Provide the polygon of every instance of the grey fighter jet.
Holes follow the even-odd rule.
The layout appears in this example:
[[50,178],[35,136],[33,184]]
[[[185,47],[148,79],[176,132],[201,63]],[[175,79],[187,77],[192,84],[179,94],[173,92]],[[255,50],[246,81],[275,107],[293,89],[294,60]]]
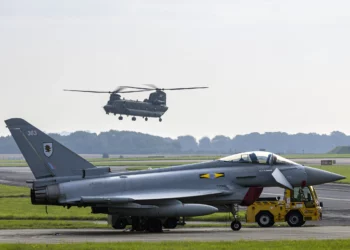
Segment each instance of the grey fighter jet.
[[252,204],[260,195],[264,187],[278,186],[291,189],[295,187],[320,184],[340,180],[346,177],[329,172],[301,165],[272,153],[264,152],[252,152],[240,153],[213,161],[151,170],[117,173],[112,173],[108,167],[96,167],[59,143],[38,129],[22,119],[14,118],[5,122],[34,175],[36,179],[32,182],[31,197],[32,204],[58,205],[69,208],[73,206],[82,207],[91,207],[93,213],[100,213],[107,214],[113,218],[113,227],[122,229],[128,224],[132,225],[133,230],[140,231],[160,232],[164,228],[175,228],[180,217],[197,216],[211,214],[217,212],[232,212],[234,217],[231,227],[234,231],[242,228],[237,216],[238,205],[246,206]]

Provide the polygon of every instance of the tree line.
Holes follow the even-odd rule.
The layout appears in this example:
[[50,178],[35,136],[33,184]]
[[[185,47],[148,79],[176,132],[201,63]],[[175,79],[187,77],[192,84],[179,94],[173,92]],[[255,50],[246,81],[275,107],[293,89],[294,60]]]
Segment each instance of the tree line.
[[[197,141],[192,135],[180,136],[175,139],[128,131],[121,131],[111,130],[99,134],[87,132],[79,131],[67,135],[53,134],[48,134],[53,138],[75,152],[81,154],[181,154],[232,154],[238,152],[262,149],[268,151],[281,154],[306,153],[325,153],[330,151],[337,146],[346,146],[350,145],[350,136],[338,131],[334,131],[330,135],[311,133],[288,134],[283,132],[253,133],[242,135],[238,135],[232,138],[222,135],[218,135],[211,139],[207,137],[203,137]],[[0,137],[0,154],[15,154],[20,152],[12,137],[10,136]]]

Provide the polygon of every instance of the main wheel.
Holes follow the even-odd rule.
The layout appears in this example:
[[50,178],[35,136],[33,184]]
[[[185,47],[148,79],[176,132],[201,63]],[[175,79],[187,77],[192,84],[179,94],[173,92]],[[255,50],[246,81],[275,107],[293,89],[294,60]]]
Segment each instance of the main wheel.
[[146,116],[145,121],[148,121],[148,118]]
[[159,118],[159,122],[162,122],[162,118]]
[[162,232],[162,224],[161,220],[157,219],[149,219],[148,221],[147,230],[150,232]]
[[234,231],[239,231],[241,229],[241,225],[240,221],[232,221],[231,225],[231,229]]
[[286,219],[288,224],[290,225],[288,226],[295,227],[299,227],[303,225],[305,223],[301,214],[299,214],[301,213],[297,211],[293,211],[289,213]]
[[165,227],[163,228],[172,229],[176,228],[177,224],[178,224],[177,221],[178,221],[177,218],[169,218],[164,222],[163,226]]
[[118,218],[112,226],[114,229],[125,229],[127,223],[126,219],[122,218],[119,219]]
[[136,121],[136,117],[132,117],[132,121]]
[[123,120],[123,117],[121,116],[118,117],[119,120]]
[[257,215],[256,220],[260,227],[270,227],[274,224],[274,220],[270,213],[266,212],[262,212]]

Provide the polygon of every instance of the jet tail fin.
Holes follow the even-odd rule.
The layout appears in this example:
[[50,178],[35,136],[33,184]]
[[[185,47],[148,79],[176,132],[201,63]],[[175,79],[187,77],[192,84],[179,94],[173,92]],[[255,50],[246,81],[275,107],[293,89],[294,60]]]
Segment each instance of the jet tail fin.
[[83,170],[94,168],[96,167],[90,163],[38,129],[24,120],[19,118],[5,120],[5,122],[19,148],[28,164],[36,179],[39,179],[53,177],[58,177],[82,175]]

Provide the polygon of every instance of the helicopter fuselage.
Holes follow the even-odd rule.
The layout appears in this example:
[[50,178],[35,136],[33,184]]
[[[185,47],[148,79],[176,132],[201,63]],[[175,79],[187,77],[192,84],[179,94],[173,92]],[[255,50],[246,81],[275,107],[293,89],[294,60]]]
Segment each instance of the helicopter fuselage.
[[148,101],[139,101],[119,99],[117,100],[111,100],[103,107],[105,111],[108,115],[110,113],[114,114],[135,116],[146,117],[161,117],[168,109],[169,108],[165,105],[156,105]]

